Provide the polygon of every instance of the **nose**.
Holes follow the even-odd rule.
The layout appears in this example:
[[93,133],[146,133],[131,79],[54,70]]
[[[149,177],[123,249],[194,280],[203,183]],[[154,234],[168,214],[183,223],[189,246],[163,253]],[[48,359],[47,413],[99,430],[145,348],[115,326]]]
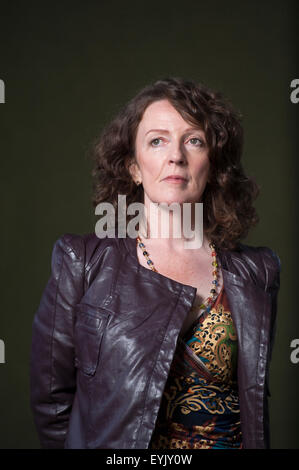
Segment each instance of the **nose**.
[[170,150],[169,157],[168,156],[169,163],[175,163],[179,165],[182,165],[186,163],[186,158],[185,153],[183,147],[181,143],[174,143],[174,144]]

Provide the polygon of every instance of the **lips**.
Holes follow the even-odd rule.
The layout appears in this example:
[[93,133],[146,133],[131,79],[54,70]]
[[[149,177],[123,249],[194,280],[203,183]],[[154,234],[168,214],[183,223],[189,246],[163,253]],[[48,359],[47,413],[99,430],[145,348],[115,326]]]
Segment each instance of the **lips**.
[[170,180],[185,181],[186,183],[187,179],[182,176],[178,175],[171,175],[163,179],[166,180]]

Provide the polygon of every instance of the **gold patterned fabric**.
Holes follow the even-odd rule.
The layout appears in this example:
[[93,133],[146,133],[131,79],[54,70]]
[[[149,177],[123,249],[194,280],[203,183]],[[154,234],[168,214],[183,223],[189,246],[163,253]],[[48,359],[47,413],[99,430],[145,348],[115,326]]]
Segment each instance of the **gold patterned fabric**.
[[150,448],[155,449],[180,448],[242,448],[242,439],[237,381],[237,337],[224,288],[222,287],[221,291],[209,309],[205,310],[193,324],[184,336],[179,336],[178,343],[164,392],[154,432],[150,444]]

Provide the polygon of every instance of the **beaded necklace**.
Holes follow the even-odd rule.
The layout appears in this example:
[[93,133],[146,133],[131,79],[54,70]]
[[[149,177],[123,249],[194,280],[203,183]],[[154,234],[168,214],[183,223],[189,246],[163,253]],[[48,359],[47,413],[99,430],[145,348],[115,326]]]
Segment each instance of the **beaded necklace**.
[[[218,268],[217,270],[218,264],[216,258],[215,244],[211,242],[208,246],[212,249],[212,253],[211,253],[213,261],[212,262],[213,269],[212,274],[213,274],[212,289],[210,290],[210,294],[203,303],[200,304],[196,302],[191,309],[197,308],[202,309],[209,311],[217,295],[215,287],[219,284],[218,277]],[[145,244],[143,243],[141,238],[138,233],[136,240],[137,245],[139,246],[143,253],[147,261],[147,263],[150,267],[150,269],[158,273],[157,269],[154,267],[154,263],[152,261],[149,257],[149,253],[146,250]]]

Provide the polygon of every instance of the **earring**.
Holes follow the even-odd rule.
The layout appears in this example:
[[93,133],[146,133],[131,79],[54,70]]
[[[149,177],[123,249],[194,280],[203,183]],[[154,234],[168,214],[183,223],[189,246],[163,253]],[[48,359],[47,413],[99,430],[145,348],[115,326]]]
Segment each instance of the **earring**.
[[136,185],[138,186],[142,183],[140,181],[136,181]]

